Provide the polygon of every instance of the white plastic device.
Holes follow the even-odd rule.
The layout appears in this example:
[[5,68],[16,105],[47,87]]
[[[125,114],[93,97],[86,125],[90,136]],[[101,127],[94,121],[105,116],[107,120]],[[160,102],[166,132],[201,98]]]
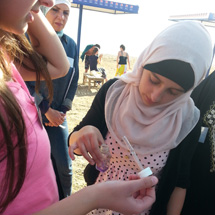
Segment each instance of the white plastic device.
[[143,178],[153,174],[153,172],[152,172],[150,167],[148,167],[144,169],[142,165],[139,160],[135,151],[126,137],[127,136],[123,136],[123,140],[126,144],[126,145],[131,153],[140,170],[142,170],[137,174],[141,177],[139,178]]
[[153,172],[152,172],[150,167],[148,167],[144,169],[137,174],[141,177],[139,178],[142,178],[147,177],[153,174]]

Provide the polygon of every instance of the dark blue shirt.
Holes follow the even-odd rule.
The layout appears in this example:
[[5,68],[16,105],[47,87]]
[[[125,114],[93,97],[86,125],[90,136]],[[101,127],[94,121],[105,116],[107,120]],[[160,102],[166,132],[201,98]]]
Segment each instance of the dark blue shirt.
[[[62,44],[64,48],[70,63],[70,68],[66,76],[56,79],[52,80],[54,93],[53,98],[53,100],[50,107],[56,110],[57,110],[61,111],[65,113],[67,111],[71,109],[73,100],[77,89],[79,76],[79,67],[78,62],[79,64],[77,53],[77,46],[73,39],[66,35],[66,34],[62,34],[64,35],[60,38]],[[40,87],[39,94],[35,94],[35,82],[31,81],[30,82],[26,82],[27,85],[32,96],[33,95],[34,96],[37,103],[40,108],[42,113],[45,114],[47,111],[49,107],[48,102],[48,95],[46,85],[44,81],[41,81],[41,85]],[[43,118],[46,122],[47,121],[44,115],[43,114]],[[69,86],[69,84],[71,80],[71,84]]]

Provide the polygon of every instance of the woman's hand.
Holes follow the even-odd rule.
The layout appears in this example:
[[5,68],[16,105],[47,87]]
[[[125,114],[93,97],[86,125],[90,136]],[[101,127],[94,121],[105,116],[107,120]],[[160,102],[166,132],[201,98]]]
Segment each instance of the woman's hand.
[[96,208],[106,208],[114,210],[127,215],[132,214],[139,214],[145,210],[149,209],[155,200],[155,186],[159,180],[155,176],[151,176],[142,179],[138,179],[129,181],[110,181],[103,183],[96,184],[98,187],[98,192],[100,193],[96,202],[97,204]]
[[103,157],[100,151],[99,146],[103,144],[104,140],[100,132],[96,127],[88,125],[89,126],[85,126],[78,131],[73,132],[70,136],[69,141],[69,153],[72,160],[76,159],[75,158],[74,153],[80,154],[85,157],[85,158],[92,166],[93,164],[102,162]]
[[45,123],[46,126],[52,126],[57,127],[63,123],[66,115],[63,113],[58,111],[51,108],[49,108],[47,112],[45,114],[46,117],[49,121],[49,123]]

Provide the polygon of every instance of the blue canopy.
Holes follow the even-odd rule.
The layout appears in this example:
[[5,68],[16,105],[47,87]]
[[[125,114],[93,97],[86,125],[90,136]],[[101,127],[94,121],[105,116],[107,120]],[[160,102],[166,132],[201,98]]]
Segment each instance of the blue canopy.
[[137,5],[133,5],[129,4],[121,3],[105,0],[72,0],[71,7],[78,8],[79,8],[79,19],[78,30],[77,41],[78,55],[79,57],[80,47],[81,29],[82,21],[82,17],[83,9],[89,10],[106,13],[115,14],[138,14],[139,6]]

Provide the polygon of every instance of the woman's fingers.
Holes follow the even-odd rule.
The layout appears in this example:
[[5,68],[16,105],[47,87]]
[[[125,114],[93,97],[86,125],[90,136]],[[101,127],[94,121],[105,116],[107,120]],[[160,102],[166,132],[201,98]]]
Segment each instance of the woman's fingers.
[[[77,131],[75,131],[70,137],[70,145],[76,144],[74,148],[72,147],[69,149],[72,151],[76,150],[78,148],[80,154],[85,157],[85,158],[92,166],[93,164],[102,162],[103,158],[99,146],[103,144],[104,144],[104,140],[100,132],[96,127],[92,126],[86,126]],[[73,154],[73,152],[70,153]],[[73,158],[73,157],[74,156],[70,157]]]

